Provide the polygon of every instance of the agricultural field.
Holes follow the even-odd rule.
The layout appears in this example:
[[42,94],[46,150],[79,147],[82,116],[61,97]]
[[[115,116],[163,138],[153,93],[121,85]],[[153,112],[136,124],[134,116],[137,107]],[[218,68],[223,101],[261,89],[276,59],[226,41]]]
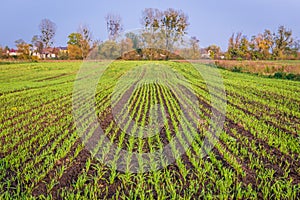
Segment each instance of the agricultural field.
[[[75,81],[82,63],[78,62],[52,62],[0,64],[0,199],[186,199],[297,199],[300,195],[300,81],[295,81],[267,78],[244,73],[237,73],[222,69],[217,69],[223,80],[216,79],[215,75],[210,73],[215,67],[209,64],[162,61],[116,61],[109,64],[105,62],[85,63],[91,67],[87,75],[100,72],[102,76],[95,87],[93,101],[88,98],[83,88],[74,92]],[[150,156],[150,163],[144,163],[144,158],[129,156],[123,157],[117,156],[121,150],[133,153],[151,153],[156,152],[170,143],[169,155],[177,158],[168,164],[168,157],[154,158]],[[97,126],[93,123],[94,117],[103,132],[101,136],[97,135]],[[91,102],[95,109],[84,108],[85,102]],[[158,167],[155,159],[167,162]],[[155,134],[145,136],[143,126],[147,131]],[[111,153],[113,144],[119,148]],[[225,103],[225,109],[221,106],[217,103]],[[219,133],[210,137],[213,131]],[[178,140],[171,143],[176,135]],[[224,86],[224,95],[220,83]],[[208,143],[210,148],[203,148]],[[217,125],[223,125],[220,130]],[[211,81],[209,86],[207,78]]]
[[300,64],[299,60],[278,60],[274,61],[267,60],[257,61],[243,60],[245,61],[225,60],[218,60],[214,62],[219,66],[217,67],[219,67],[233,71],[240,72],[250,73],[268,77],[280,78],[294,80],[300,80]]

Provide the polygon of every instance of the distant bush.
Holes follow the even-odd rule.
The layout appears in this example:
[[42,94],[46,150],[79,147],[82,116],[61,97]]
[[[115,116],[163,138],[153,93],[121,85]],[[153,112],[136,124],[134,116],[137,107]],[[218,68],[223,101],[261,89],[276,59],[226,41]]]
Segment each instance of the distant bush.
[[273,75],[271,75],[268,77],[280,79],[284,79],[291,80],[300,81],[300,75],[295,74],[291,73],[287,73],[289,74],[282,72],[277,72]]
[[0,64],[1,65],[15,64],[12,62],[8,62],[4,61],[6,62],[1,61]]
[[269,65],[268,67],[267,65],[264,71],[266,73],[270,73],[271,69],[270,71]]
[[34,62],[38,62],[39,58],[36,56],[31,56],[31,61]]
[[240,67],[235,66],[230,70],[233,72],[242,72],[242,68]]
[[286,75],[286,79],[290,80],[294,80],[297,76],[294,74],[289,73],[289,74]]
[[282,72],[277,72],[272,76],[275,78],[281,78],[279,79],[284,78],[284,73]]

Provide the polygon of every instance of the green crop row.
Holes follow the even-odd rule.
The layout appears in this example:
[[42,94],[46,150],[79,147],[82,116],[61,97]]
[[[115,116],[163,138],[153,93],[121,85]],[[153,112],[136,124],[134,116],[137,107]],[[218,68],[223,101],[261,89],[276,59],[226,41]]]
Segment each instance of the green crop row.
[[[86,73],[78,77],[80,83],[88,83],[96,79],[95,74],[101,75],[95,88],[93,96],[87,96],[89,87],[79,86],[79,90],[74,91],[74,81],[82,63],[32,63],[0,65],[0,199],[191,199],[297,199],[300,194],[300,157],[299,132],[300,112],[300,83],[295,81],[271,79],[221,70],[215,73],[216,68],[208,65],[160,61],[115,61],[106,66],[108,62],[91,62],[83,63],[81,70]],[[218,127],[222,112],[224,101],[226,104],[226,112],[222,129]],[[168,145],[169,149],[165,153],[162,149]],[[103,130],[103,134],[98,133],[99,127]],[[169,163],[170,158],[175,158],[174,162]]]

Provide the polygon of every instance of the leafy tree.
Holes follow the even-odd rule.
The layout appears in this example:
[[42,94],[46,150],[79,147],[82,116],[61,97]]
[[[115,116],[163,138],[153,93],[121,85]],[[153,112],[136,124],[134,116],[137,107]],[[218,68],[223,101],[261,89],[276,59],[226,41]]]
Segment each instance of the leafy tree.
[[252,36],[252,38],[249,45],[250,47],[251,58],[256,60],[257,59],[269,59],[271,58],[271,54],[270,52],[272,48],[273,44],[273,38],[272,34],[270,30],[265,30],[263,34],[259,34],[256,36]]
[[79,59],[86,58],[89,53],[91,49],[92,43],[92,35],[90,30],[87,26],[83,25],[85,26],[80,26],[78,32],[71,33],[68,37],[69,38],[68,42],[68,46],[69,56],[71,59]]
[[239,58],[250,59],[293,59],[297,58],[300,47],[300,41],[295,40],[292,34],[292,30],[289,30],[283,26],[279,26],[277,32],[273,33],[267,29],[264,32],[252,37],[250,42],[247,40],[246,36],[242,36],[242,33],[233,34],[229,40],[228,49],[226,55],[226,59],[235,59]]
[[76,59],[83,59],[82,55],[82,51],[80,47],[76,45],[68,44],[68,55],[69,59],[73,60]]
[[211,45],[206,48],[206,49],[209,53],[211,59],[216,59],[220,58],[221,54],[221,50],[219,46],[215,45]]
[[15,41],[16,47],[18,48],[18,52],[22,54],[18,56],[19,58],[24,59],[29,59],[30,57],[30,44],[26,43],[23,39],[19,39]]
[[57,27],[55,23],[48,19],[44,19],[40,22],[39,27],[39,28],[41,32],[41,39],[44,45],[44,47],[48,48],[49,47],[53,44],[53,40],[56,33],[56,29]]
[[110,40],[114,40],[119,36],[123,29],[122,21],[121,16],[110,13],[108,14],[107,14],[105,18],[107,26],[108,36]]
[[229,59],[245,59],[250,58],[249,46],[249,42],[246,36],[242,35],[241,31],[236,34],[232,34],[232,35],[229,40],[228,51],[227,49],[226,58]]
[[293,37],[292,34],[292,30],[289,30],[287,29],[283,26],[279,26],[278,31],[277,29],[277,34],[274,34],[274,42],[273,55],[275,59],[281,59],[285,58],[285,56],[293,54],[296,54],[298,50],[297,47],[297,43]]
[[74,32],[75,33],[71,33],[68,37],[69,39],[67,43],[70,45],[75,45],[80,46],[80,42],[82,39],[82,35],[80,33]]
[[228,45],[228,49],[226,54],[226,58],[229,59],[236,59],[239,55],[238,49],[240,45],[240,41],[242,36],[242,33],[240,32],[236,34],[234,32],[232,35],[229,39]]
[[74,32],[76,33],[72,33],[67,37],[69,38],[68,43],[68,54],[70,59],[82,59],[83,57],[83,53],[81,47],[81,46],[82,35],[79,33]]
[[242,58],[246,59],[250,59],[251,55],[250,54],[249,46],[249,42],[247,38],[248,37],[243,36],[245,37],[242,37],[240,46],[239,47],[239,57]]
[[140,40],[139,35],[132,32],[128,32],[130,33],[126,33],[125,36],[127,38],[131,40],[132,42],[132,48],[134,49],[138,49],[140,44]]
[[100,45],[98,50],[100,57],[100,59],[113,59],[113,60],[118,58],[122,55],[120,53],[121,49],[119,44],[112,40],[110,40],[105,42]]
[[62,60],[68,60],[69,58],[68,52],[66,51],[59,51],[58,54],[57,53],[59,59]]
[[299,49],[299,42],[294,39],[292,35],[292,31],[287,29],[283,26],[279,26],[277,32],[273,33],[269,30],[265,30],[263,34],[258,34],[257,36],[253,36],[250,43],[250,47],[252,56],[252,59],[287,59],[296,58],[297,56],[297,52]]
[[129,38],[124,38],[126,39],[122,39],[120,42],[120,47],[121,55],[123,55],[123,53],[128,52],[133,50],[133,43],[131,39]]
[[2,47],[1,45],[0,48],[0,59],[4,58],[8,58],[8,50],[9,50],[8,46]]

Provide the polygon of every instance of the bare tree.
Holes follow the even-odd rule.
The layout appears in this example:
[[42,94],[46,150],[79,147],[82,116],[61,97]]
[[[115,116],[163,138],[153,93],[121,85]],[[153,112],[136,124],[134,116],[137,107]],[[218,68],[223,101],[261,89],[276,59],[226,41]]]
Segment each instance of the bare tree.
[[165,49],[167,54],[164,59],[168,59],[168,52],[174,51],[175,44],[180,42],[185,34],[187,29],[189,25],[188,21],[188,17],[185,13],[180,10],[177,10],[170,8],[164,11],[161,11],[157,9],[151,8],[146,8],[142,13],[141,24],[145,27],[145,32],[143,35],[147,47],[153,47],[153,43],[155,48],[161,48]]
[[115,14],[110,13],[108,14],[107,14],[105,18],[107,26],[108,35],[110,40],[115,40],[120,33],[121,33],[123,29],[122,20],[120,16]]
[[40,53],[41,54],[43,50],[43,43],[40,36],[36,35],[35,34],[32,38],[31,42],[33,47],[33,51],[37,53]]
[[162,18],[163,13],[158,9],[154,8],[146,8],[142,13],[142,17],[140,21],[141,21],[141,25],[147,29],[157,29],[159,28],[161,24]]
[[2,58],[4,53],[7,53],[3,51],[5,50],[0,46],[0,58]]
[[40,22],[39,27],[39,28],[41,32],[41,39],[44,45],[44,47],[48,48],[49,47],[53,44],[53,40],[56,33],[56,29],[57,27],[55,23],[48,19],[44,19]]
[[159,10],[155,8],[147,8],[142,11],[142,18],[140,19],[141,25],[145,28],[139,39],[141,47],[143,47],[143,52],[144,56],[151,60],[154,58],[154,53],[155,55],[156,49],[162,48],[162,42],[163,44],[161,37],[159,37],[158,29],[159,30],[161,23],[162,16],[162,12]]
[[80,43],[79,45],[82,51],[82,57],[85,58],[86,58],[91,48],[92,44],[92,33],[87,25],[80,25],[78,29],[78,32],[81,36],[81,38],[79,42]]
[[162,21],[162,28],[164,33],[165,41],[165,46],[167,50],[172,50],[173,46],[174,43],[182,39],[182,36],[186,34],[187,33],[186,31],[189,25],[188,21],[188,17],[183,11],[170,8],[165,11],[164,10]]
[[78,29],[78,33],[80,33],[82,35],[83,39],[89,42],[92,42],[92,33],[89,27],[90,26],[83,24],[85,25],[80,25]]
[[199,39],[198,40],[196,36],[195,36],[194,36],[190,38],[190,42],[189,40],[192,50],[192,59],[196,59],[200,58],[200,54]]

